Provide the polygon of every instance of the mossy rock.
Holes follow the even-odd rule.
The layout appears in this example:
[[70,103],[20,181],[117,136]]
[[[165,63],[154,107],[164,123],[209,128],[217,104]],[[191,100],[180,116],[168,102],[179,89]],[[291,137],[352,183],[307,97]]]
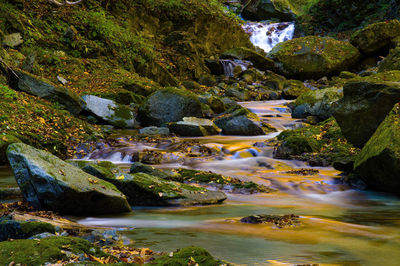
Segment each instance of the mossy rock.
[[170,122],[175,122],[179,121],[185,117],[197,117],[201,118],[203,115],[201,109],[201,105],[196,95],[186,90],[174,88],[163,88],[150,95],[139,109],[139,118],[142,124],[146,126],[154,125],[157,126],[162,126]]
[[9,144],[21,142],[18,138],[12,135],[0,135],[0,165],[4,165],[8,164],[8,161],[6,155],[6,151]]
[[378,190],[400,194],[400,180],[399,176],[400,170],[400,105],[396,104],[365,145],[358,156],[356,158],[354,165],[354,170],[370,187]]
[[67,214],[97,214],[129,212],[131,209],[124,195],[112,184],[92,176],[73,166],[63,161],[57,157],[45,151],[39,150],[25,144],[19,143],[14,143],[8,146],[7,152],[7,156],[14,173],[16,180],[23,194],[25,200],[32,206],[37,209],[51,210]]
[[281,74],[294,78],[303,79],[308,79],[310,78],[317,79],[339,73],[350,68],[357,63],[360,56],[360,54],[358,50],[348,42],[340,41],[328,37],[308,36],[306,37],[302,37],[280,43],[273,48],[268,55],[270,57],[274,60],[278,69]]
[[269,0],[249,0],[244,6],[241,15],[244,19],[249,20],[257,21],[268,20],[288,21],[294,21],[295,15],[290,8],[279,1]]
[[278,147],[275,153],[275,157],[278,158],[287,159],[292,157],[290,156],[300,155],[304,153],[310,153],[319,151],[320,147],[319,143],[314,139],[315,138],[298,135],[299,136],[290,136],[284,139],[280,145]]
[[363,53],[368,54],[372,54],[377,52],[391,44],[391,40],[399,36],[400,36],[400,23],[397,19],[388,21],[375,23],[371,24],[366,27],[355,32],[351,37],[350,42],[356,47]]
[[197,247],[186,247],[171,253],[173,255],[168,254],[154,260],[150,265],[169,266],[181,266],[194,265],[215,266],[226,265],[226,263],[222,261],[215,259],[208,251],[203,248]]
[[390,50],[390,52],[388,56],[384,58],[384,60],[379,64],[378,71],[381,72],[389,71],[394,70],[400,70],[400,47],[396,47],[396,48]]
[[398,82],[400,79],[400,71],[390,71],[371,75],[366,77],[361,77],[348,81],[343,87],[344,97],[336,103],[337,105],[333,114],[341,128],[344,135],[348,140],[356,146],[361,148],[369,139],[390,111],[394,104],[400,101],[400,85]]
[[233,59],[246,60],[252,62],[254,67],[258,69],[263,71],[268,70],[270,70],[274,68],[274,62],[270,59],[259,53],[255,51],[245,47],[240,47],[236,48],[230,49],[221,54],[220,58],[223,59]]
[[90,243],[89,241],[73,237],[50,237],[39,240],[41,241],[31,240],[22,240],[6,241],[0,242],[0,261],[4,264],[8,265],[12,262],[17,264],[32,265],[43,265],[48,262],[55,263],[60,260],[69,260],[68,253],[71,252],[76,255],[85,254],[92,255],[96,257],[101,257],[110,256],[103,252],[97,247]]
[[284,99],[291,100],[298,98],[299,96],[303,94],[311,91],[311,89],[305,86],[303,82],[302,81],[294,80],[288,80],[287,83],[286,87],[282,92],[282,96]]
[[0,220],[0,241],[4,241],[10,239],[25,239],[38,234],[46,232],[55,234],[55,227],[48,223],[34,221],[28,222],[30,221],[18,221],[10,220],[6,218],[2,217]]

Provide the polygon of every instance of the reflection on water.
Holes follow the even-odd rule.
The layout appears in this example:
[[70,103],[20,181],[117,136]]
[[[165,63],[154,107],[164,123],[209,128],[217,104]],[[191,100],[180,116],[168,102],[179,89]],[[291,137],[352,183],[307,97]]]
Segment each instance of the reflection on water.
[[[246,137],[238,136],[214,136],[195,138],[201,143],[224,151],[223,156],[206,158],[193,162],[178,162],[157,166],[161,168],[171,168],[184,167],[211,171],[267,185],[280,191],[275,193],[247,195],[241,194],[228,194],[228,200],[220,205],[178,208],[135,208],[133,213],[120,216],[84,217],[77,218],[82,224],[107,226],[121,228],[126,235],[134,240],[136,246],[146,246],[158,251],[169,251],[183,246],[196,245],[206,248],[214,255],[234,263],[248,265],[284,265],[296,263],[316,263],[334,265],[399,265],[400,257],[400,198],[385,194],[352,190],[340,182],[340,173],[332,168],[313,167],[311,171],[303,176],[289,171],[302,168],[310,168],[304,162],[272,159],[273,148],[267,145],[253,145],[274,138],[279,132],[265,136]],[[303,126],[300,122],[292,120],[286,106],[287,101],[242,103],[248,108],[279,130],[283,130]],[[256,214],[293,214],[300,215],[302,226],[294,228],[279,229],[269,225],[252,225],[239,223],[239,219],[245,216]],[[16,185],[11,179],[9,170],[0,169],[0,186]],[[131,144],[132,149],[141,150],[143,145]]]

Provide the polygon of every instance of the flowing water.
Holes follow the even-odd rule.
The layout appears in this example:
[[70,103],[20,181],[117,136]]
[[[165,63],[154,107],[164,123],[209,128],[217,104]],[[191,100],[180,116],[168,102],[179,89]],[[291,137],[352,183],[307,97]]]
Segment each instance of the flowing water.
[[[364,191],[352,190],[340,182],[340,173],[331,168],[313,167],[319,172],[315,175],[299,175],[286,172],[294,169],[311,168],[302,162],[273,159],[273,148],[261,144],[279,134],[273,133],[268,135],[251,137],[235,136],[212,136],[195,139],[211,147],[219,147],[223,152],[222,156],[204,158],[191,163],[186,160],[177,160],[170,163],[156,166],[164,169],[182,167],[213,171],[270,186],[279,191],[271,193],[253,194],[228,194],[228,200],[221,205],[185,207],[145,207],[135,208],[133,213],[121,215],[76,218],[79,223],[90,225],[97,225],[122,229],[123,234],[134,241],[134,245],[140,247],[144,246],[159,251],[169,251],[185,246],[194,245],[204,247],[217,257],[241,265],[285,265],[311,263],[318,263],[322,265],[400,265],[400,199],[390,195]],[[285,101],[244,102],[242,105],[252,110],[263,120],[276,127],[279,131],[299,127],[302,123],[292,120]],[[300,216],[301,226],[281,229],[269,224],[255,225],[240,223],[239,218],[256,214],[295,214]],[[167,149],[166,146],[145,145],[130,142],[128,146],[111,148],[101,147],[96,154],[107,154],[106,158],[127,166],[131,158],[125,159],[127,154],[150,148],[157,150]],[[6,168],[0,168],[0,186],[15,186],[11,171]]]
[[293,38],[295,27],[294,23],[290,22],[273,23],[255,22],[248,22],[243,25],[243,29],[250,35],[250,39],[252,43],[256,46],[260,47],[262,49],[267,53],[276,45],[281,42],[289,40]]

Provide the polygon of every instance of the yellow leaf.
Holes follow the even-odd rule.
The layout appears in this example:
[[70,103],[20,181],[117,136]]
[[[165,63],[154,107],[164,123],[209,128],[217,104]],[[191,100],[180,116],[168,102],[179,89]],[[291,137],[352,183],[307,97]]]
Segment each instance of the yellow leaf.
[[45,122],[45,118],[44,120],[41,116],[39,119],[40,123],[45,124],[46,120]]
[[116,178],[118,180],[124,180],[124,175],[121,175]]

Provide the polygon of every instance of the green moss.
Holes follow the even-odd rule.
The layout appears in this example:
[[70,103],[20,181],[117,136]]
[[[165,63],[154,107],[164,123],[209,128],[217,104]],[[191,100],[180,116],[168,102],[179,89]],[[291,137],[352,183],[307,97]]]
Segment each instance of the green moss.
[[217,266],[227,264],[222,261],[214,259],[210,253],[204,249],[199,247],[187,247],[179,250],[173,253],[172,256],[166,255],[157,259],[151,263],[152,265],[175,266],[185,266],[193,264],[208,266]]
[[76,255],[83,254],[90,254],[98,257],[107,256],[104,252],[100,251],[98,247],[93,246],[89,241],[78,238],[70,237],[49,237],[39,241],[31,240],[17,240],[0,242],[0,261],[8,265],[11,262],[29,265],[41,265],[47,262],[51,262],[55,263],[59,260],[67,260],[67,252],[71,252]]
[[30,237],[34,235],[39,234],[44,232],[55,233],[55,227],[52,225],[48,223],[40,222],[22,222],[21,225],[22,233],[23,233],[25,237]]

